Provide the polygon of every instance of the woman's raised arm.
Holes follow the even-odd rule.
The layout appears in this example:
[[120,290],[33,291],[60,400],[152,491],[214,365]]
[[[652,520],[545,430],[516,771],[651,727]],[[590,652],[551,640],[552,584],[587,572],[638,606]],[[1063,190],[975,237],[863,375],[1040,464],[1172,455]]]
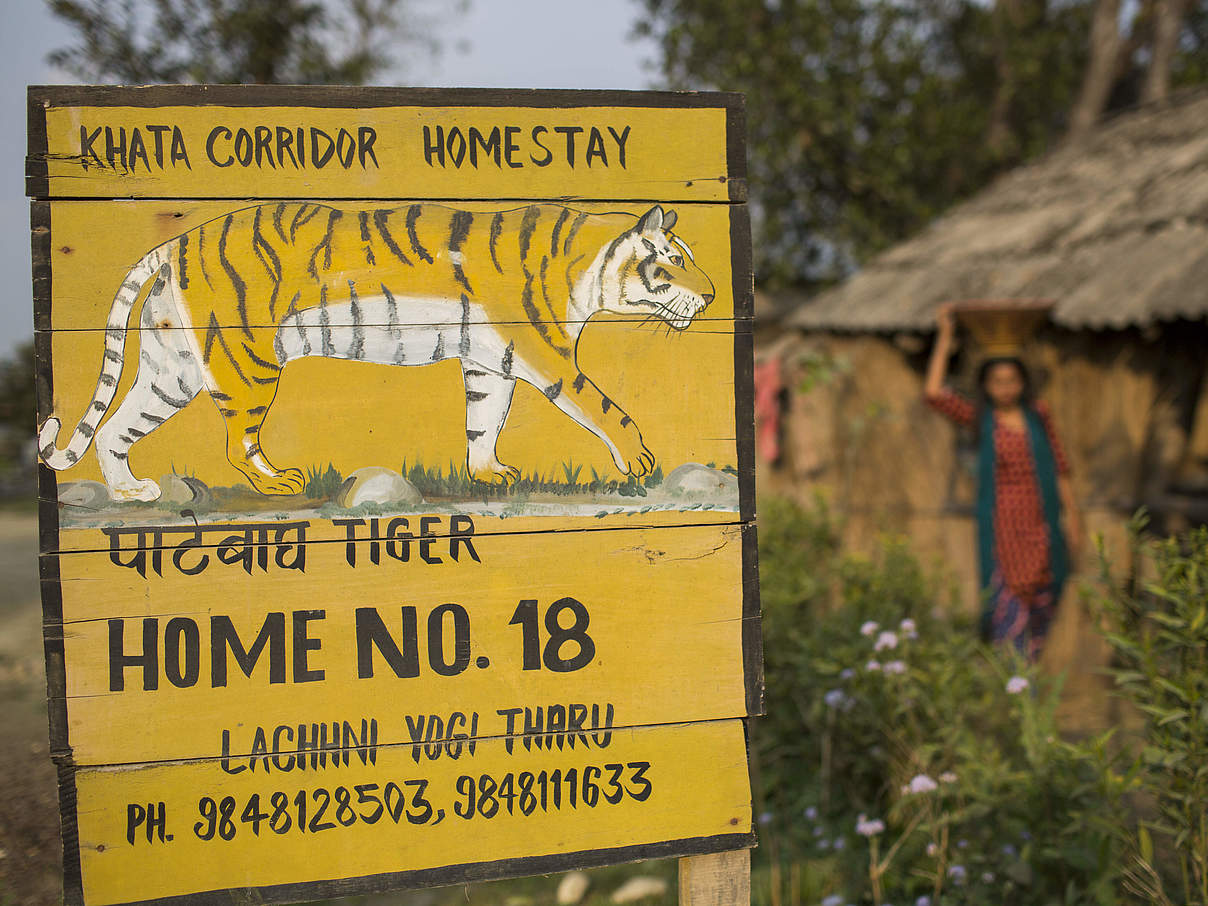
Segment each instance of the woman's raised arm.
[[955,321],[950,303],[944,303],[937,311],[937,321],[938,329],[937,336],[928,367],[924,388],[924,396],[930,400],[938,398],[943,392],[948,361],[951,354],[955,327]]

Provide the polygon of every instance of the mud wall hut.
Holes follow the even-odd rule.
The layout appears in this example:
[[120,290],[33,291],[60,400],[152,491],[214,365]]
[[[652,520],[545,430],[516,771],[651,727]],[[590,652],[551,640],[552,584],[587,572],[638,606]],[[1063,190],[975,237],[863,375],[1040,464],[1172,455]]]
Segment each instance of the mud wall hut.
[[[757,399],[763,382],[760,491],[807,497],[821,490],[844,520],[847,543],[865,549],[884,531],[906,533],[923,557],[940,563],[956,578],[967,607],[976,606],[972,443],[922,402],[922,384],[940,303],[967,299],[1044,298],[1056,302],[1053,317],[1025,353],[1072,461],[1073,479],[1089,533],[1102,532],[1113,549],[1122,550],[1125,520],[1141,505],[1148,507],[1159,529],[1208,520],[1208,393],[1204,381],[1208,356],[1208,92],[1199,91],[1117,117],[1074,146],[1060,148],[1037,162],[1009,173],[918,235],[877,257],[845,283],[811,298],[791,293],[761,296],[757,304]],[[950,366],[950,383],[971,394],[977,353],[965,343]],[[765,392],[779,380],[780,394]]]

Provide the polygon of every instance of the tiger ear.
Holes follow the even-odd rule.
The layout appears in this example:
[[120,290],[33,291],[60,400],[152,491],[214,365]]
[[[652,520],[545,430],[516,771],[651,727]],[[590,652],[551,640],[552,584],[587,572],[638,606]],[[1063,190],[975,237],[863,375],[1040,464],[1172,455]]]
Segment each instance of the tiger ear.
[[[655,205],[641,218],[637,226],[637,231],[643,233],[653,232],[662,229],[664,225],[664,212],[660,205]],[[672,221],[674,221],[674,215],[672,215]]]

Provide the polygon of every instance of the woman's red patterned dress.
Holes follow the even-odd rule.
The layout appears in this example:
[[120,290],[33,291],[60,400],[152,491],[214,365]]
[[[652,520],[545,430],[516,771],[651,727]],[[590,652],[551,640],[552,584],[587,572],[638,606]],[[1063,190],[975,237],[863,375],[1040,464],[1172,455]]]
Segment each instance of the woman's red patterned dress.
[[[1056,602],[1043,599],[1052,581],[1050,565],[1050,539],[1026,427],[1015,428],[996,417],[993,440],[995,451],[995,498],[994,529],[998,570],[1002,584],[1019,605],[1008,626],[1002,627],[1001,638],[1014,640],[1026,634],[1030,636],[1030,654],[1037,656]],[[932,407],[959,425],[972,428],[977,418],[976,407],[970,400],[946,388],[941,394],[927,400]],[[1044,426],[1051,446],[1058,475],[1069,476],[1069,462],[1054,429],[1051,413],[1047,405],[1037,400],[1034,406]]]

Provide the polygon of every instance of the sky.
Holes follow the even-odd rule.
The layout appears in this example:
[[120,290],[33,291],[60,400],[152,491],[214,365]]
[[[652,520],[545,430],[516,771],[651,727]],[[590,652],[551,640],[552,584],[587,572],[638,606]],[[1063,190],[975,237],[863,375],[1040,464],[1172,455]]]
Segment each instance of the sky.
[[[446,48],[434,61],[422,58],[378,80],[382,84],[449,87],[580,88],[640,89],[651,86],[654,75],[644,64],[655,58],[653,45],[630,40],[629,33],[640,11],[635,0],[472,0],[468,13],[438,19],[436,34]],[[33,335],[30,271],[29,204],[24,192],[24,161],[26,150],[26,86],[30,84],[59,84],[77,81],[43,62],[48,51],[73,42],[70,30],[47,12],[42,0],[8,0],[4,5],[6,24],[0,33],[0,115],[9,127],[0,133],[0,170],[8,176],[0,181],[0,271],[12,275],[6,292],[0,294],[0,358],[10,355],[16,346]]]

